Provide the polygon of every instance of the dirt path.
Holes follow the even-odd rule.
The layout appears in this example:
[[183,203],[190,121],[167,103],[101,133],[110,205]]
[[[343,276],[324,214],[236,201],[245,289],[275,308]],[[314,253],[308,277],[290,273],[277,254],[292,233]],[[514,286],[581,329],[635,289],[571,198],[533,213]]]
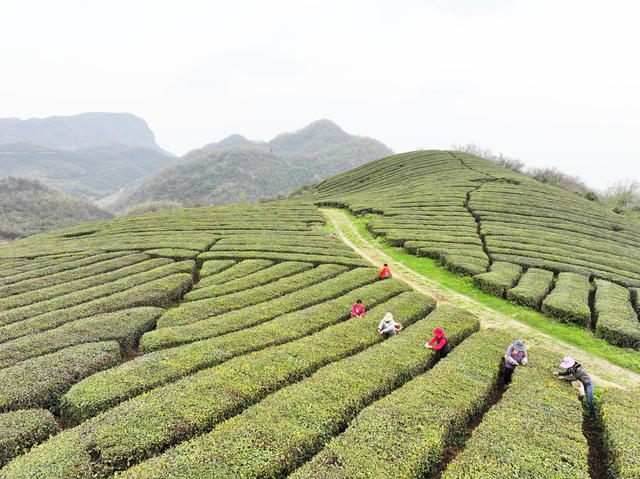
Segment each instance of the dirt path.
[[[322,209],[321,211],[328,217],[341,239],[358,253],[373,264],[380,266],[384,263],[388,263],[395,278],[403,280],[417,290],[434,297],[438,302],[451,304],[474,313],[481,320],[481,324],[485,327],[501,328],[513,331],[514,337],[523,338],[531,347],[532,352],[537,345],[557,352],[559,359],[567,355],[578,358],[599,386],[612,386],[628,389],[636,389],[640,383],[640,375],[611,363],[579,348],[552,337],[476,301],[418,273],[391,258],[361,236],[343,212],[335,210]],[[347,238],[345,230],[356,235],[358,246]]]

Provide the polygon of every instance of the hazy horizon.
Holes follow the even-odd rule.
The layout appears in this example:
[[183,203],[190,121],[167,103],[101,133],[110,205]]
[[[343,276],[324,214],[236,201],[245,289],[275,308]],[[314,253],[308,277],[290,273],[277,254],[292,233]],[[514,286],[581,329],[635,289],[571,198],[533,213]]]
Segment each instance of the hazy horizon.
[[0,32],[3,74],[0,78],[0,117],[36,118],[93,111],[130,112],[147,121],[160,146],[178,155],[236,132],[254,140],[269,140],[281,132],[294,131],[320,118],[329,118],[349,133],[378,139],[397,152],[419,149],[448,149],[452,144],[471,142],[522,160],[529,167],[556,167],[598,189],[623,178],[640,179],[640,144],[635,140],[640,127],[640,67],[633,60],[640,35],[634,23],[640,8],[627,0],[608,3],[492,0],[486,2],[408,1],[390,6],[383,2],[290,1],[217,3],[192,1],[169,5],[148,1],[99,4],[76,1],[53,3],[41,1],[22,2],[4,1]]

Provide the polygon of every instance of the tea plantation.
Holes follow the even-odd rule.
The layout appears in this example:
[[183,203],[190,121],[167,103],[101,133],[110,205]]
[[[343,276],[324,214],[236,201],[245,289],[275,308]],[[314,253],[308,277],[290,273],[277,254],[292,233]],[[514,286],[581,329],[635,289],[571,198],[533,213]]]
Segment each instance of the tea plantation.
[[[482,329],[476,316],[415,291],[399,279],[380,280],[378,270],[329,233],[318,204],[338,204],[358,212],[373,211],[385,214],[371,222],[372,230],[418,254],[440,257],[452,270],[472,275],[478,287],[585,325],[594,317],[596,332],[608,338],[633,337],[640,273],[632,269],[633,227],[625,223],[607,239],[628,253],[614,255],[622,265],[599,253],[607,244],[598,238],[587,262],[559,249],[556,260],[530,255],[517,247],[501,256],[492,249],[490,227],[501,223],[481,217],[483,188],[506,188],[501,200],[506,203],[519,194],[509,186],[551,191],[471,156],[461,160],[445,152],[420,152],[378,161],[321,183],[308,197],[259,205],[175,210],[94,223],[43,234],[0,247],[0,478],[307,478],[423,478],[448,464],[442,478],[589,477],[589,443],[582,433],[583,415],[572,387],[549,374],[561,359],[540,347],[532,348],[530,365],[518,369],[508,390],[502,395],[504,350],[514,338],[502,330]],[[600,464],[618,478],[638,477],[640,471],[638,401],[636,394],[609,388],[602,394],[600,427],[606,457]],[[453,350],[445,360],[423,346],[437,326],[445,330]],[[375,329],[387,311],[405,327],[401,333],[386,340]],[[568,219],[566,247],[578,248],[579,228]],[[360,298],[368,310],[364,317],[350,317],[351,305]],[[504,221],[513,236],[521,223]],[[455,459],[446,453],[452,446],[461,450]]]
[[[441,151],[418,151],[394,156],[369,163],[319,183],[306,197],[316,204],[341,207],[358,214],[378,214],[366,225],[373,234],[416,255],[438,259],[453,272],[473,276],[473,283],[484,291],[539,310],[555,320],[580,324],[616,346],[640,349],[637,292],[640,285],[640,222],[618,214],[597,203],[498,166],[490,161],[465,153]],[[612,313],[612,307],[623,309],[622,314]]]

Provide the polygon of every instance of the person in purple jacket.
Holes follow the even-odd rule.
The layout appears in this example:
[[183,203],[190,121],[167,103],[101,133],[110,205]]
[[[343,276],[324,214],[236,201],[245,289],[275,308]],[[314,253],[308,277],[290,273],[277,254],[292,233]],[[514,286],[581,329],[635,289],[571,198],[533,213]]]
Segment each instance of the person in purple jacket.
[[516,367],[520,365],[526,366],[528,359],[526,352],[527,347],[522,340],[519,339],[511,343],[508,348],[505,355],[505,386],[507,386],[511,381],[513,373]]

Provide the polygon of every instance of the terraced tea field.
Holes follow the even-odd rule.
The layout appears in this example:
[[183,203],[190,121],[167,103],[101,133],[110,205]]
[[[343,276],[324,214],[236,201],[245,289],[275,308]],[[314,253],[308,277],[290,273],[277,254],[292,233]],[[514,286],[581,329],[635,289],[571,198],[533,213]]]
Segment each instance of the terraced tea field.
[[640,284],[640,222],[614,213],[601,205],[503,168],[481,158],[459,152],[421,151],[394,156],[369,163],[319,183],[306,198],[319,205],[336,206],[360,214],[372,213],[378,215],[367,224],[373,234],[416,255],[438,259],[453,272],[473,276],[474,284],[484,291],[539,310],[555,320],[580,324],[616,346],[640,350],[640,331],[638,295]]
[[[0,248],[0,478],[238,478],[267,477],[420,478],[445,468],[443,477],[546,477],[593,478],[591,444],[583,434],[583,415],[572,388],[549,374],[559,363],[558,355],[539,347],[532,348],[530,365],[517,371],[511,386],[502,396],[503,354],[513,337],[503,330],[481,328],[477,317],[417,291],[398,279],[379,280],[379,271],[339,239],[328,237],[324,216],[308,197],[294,201],[221,208],[196,208],[150,214],[85,225],[31,237]],[[603,442],[613,477],[636,477],[640,464],[636,394],[611,388],[601,398]],[[538,284],[553,281],[550,271],[486,257],[486,240],[471,235],[454,256],[460,271],[475,264],[479,287],[489,285],[496,294],[507,294],[523,273],[519,286],[538,292],[527,296],[530,305],[554,304]],[[619,305],[630,321],[628,286],[598,277],[593,305],[608,334],[617,327]],[[460,208],[444,208],[452,229],[446,235],[429,230],[429,223],[409,241],[429,247],[429,237],[461,238],[468,229],[477,235],[477,223],[467,208],[473,197]],[[423,346],[437,326],[445,330],[453,349],[445,360]],[[387,310],[404,326],[403,332],[385,341],[375,330]],[[467,180],[456,180],[454,167],[437,174],[453,183],[448,195],[466,197]],[[571,270],[564,290],[558,285],[552,292],[590,289],[589,279]],[[360,298],[368,310],[364,318],[350,318],[351,305]],[[375,221],[383,229],[395,216],[390,216]],[[521,430],[535,430],[537,434],[521,439]],[[461,453],[454,458],[446,452],[455,446]],[[424,164],[423,174],[440,169]],[[404,216],[414,222],[428,214]],[[469,430],[479,424],[468,440]]]

